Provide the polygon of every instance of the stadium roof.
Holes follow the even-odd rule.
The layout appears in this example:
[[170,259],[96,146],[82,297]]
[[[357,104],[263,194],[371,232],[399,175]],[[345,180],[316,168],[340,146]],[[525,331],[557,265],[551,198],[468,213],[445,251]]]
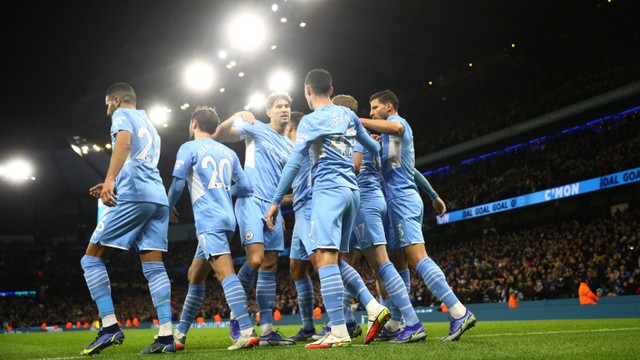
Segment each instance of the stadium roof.
[[[267,94],[266,78],[273,70],[286,69],[293,74],[294,109],[307,112],[301,85],[307,72],[314,68],[325,68],[333,74],[336,93],[352,93],[365,108],[369,94],[387,88],[399,94],[406,110],[423,116],[427,106],[449,93],[461,90],[470,70],[481,73],[486,66],[518,61],[556,50],[560,39],[579,37],[581,28],[618,6],[629,5],[634,1],[616,0],[563,1],[539,0],[383,1],[379,0],[153,1],[144,0],[116,4],[96,2],[77,3],[61,2],[12,2],[3,8],[1,25],[5,50],[0,61],[5,88],[2,104],[0,146],[0,163],[16,155],[33,159],[36,181],[16,186],[0,179],[2,234],[37,231],[45,226],[66,226],[65,221],[78,224],[78,211],[86,219],[95,218],[94,202],[87,200],[87,188],[103,179],[110,158],[104,150],[79,156],[71,148],[71,144],[103,147],[108,141],[109,120],[104,113],[104,90],[113,83],[123,81],[132,84],[139,97],[139,109],[159,103],[172,109],[172,121],[160,133],[163,139],[161,171],[167,183],[177,146],[186,140],[186,112],[178,108],[184,103],[214,105],[223,118],[244,107],[250,94],[256,90]],[[266,43],[252,54],[230,48],[223,31],[226,24],[239,10],[252,10],[264,18],[269,30]],[[194,59],[208,60],[218,75],[209,93],[197,93],[184,87],[182,79],[184,66]],[[222,60],[216,56],[221,49],[229,51],[229,58]],[[231,59],[238,63],[231,69],[225,68]]]

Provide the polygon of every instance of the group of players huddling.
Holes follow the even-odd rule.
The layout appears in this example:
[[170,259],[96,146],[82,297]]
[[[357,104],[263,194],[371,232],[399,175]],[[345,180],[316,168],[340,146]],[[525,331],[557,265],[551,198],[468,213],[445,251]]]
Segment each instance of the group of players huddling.
[[[206,278],[211,268],[222,286],[231,313],[229,350],[263,346],[294,345],[296,341],[310,341],[305,348],[326,348],[350,346],[352,338],[363,334],[348,305],[354,296],[369,314],[364,345],[376,340],[402,343],[421,341],[428,336],[409,300],[410,280],[409,266],[419,274],[430,291],[448,307],[451,317],[449,334],[440,340],[455,341],[477,321],[451,290],[442,271],[427,254],[422,231],[423,203],[417,188],[424,189],[440,216],[447,210],[444,203],[414,165],[413,133],[407,121],[398,115],[398,98],[389,89],[370,96],[371,119],[359,119],[356,99],[347,95],[333,96],[332,76],[322,68],[310,71],[305,79],[304,94],[312,113],[291,112],[291,99],[287,93],[274,93],[265,100],[269,123],[257,122],[252,113],[243,110],[221,123],[214,109],[204,106],[197,107],[189,120],[189,141],[181,146],[176,157],[172,183],[166,195],[157,167],[160,151],[160,138],[143,110],[136,110],[136,93],[127,83],[117,83],[107,90],[105,102],[111,121],[112,157],[105,181],[89,190],[110,208],[96,227],[81,263],[88,288],[98,308],[103,325],[95,340],[80,353],[93,356],[109,346],[122,344],[124,337],[116,318],[105,261],[114,249],[128,250],[133,245],[139,254],[159,321],[159,332],[151,345],[142,350],[142,354],[169,352],[185,349],[187,333],[204,299]],[[187,182],[194,213],[198,247],[188,273],[189,286],[179,324],[172,330],[170,285],[161,254],[168,250],[168,221],[177,222],[178,214],[174,207]],[[272,316],[276,292],[277,256],[285,247],[280,205],[292,205],[295,217],[290,256],[290,270],[297,291],[302,327],[298,333],[288,338],[274,330]],[[330,323],[319,333],[313,321],[313,286],[307,270],[311,264],[318,273],[323,301]],[[350,263],[362,255],[375,272],[383,301],[376,300]],[[236,275],[229,245],[238,224],[247,259]],[[260,315],[260,336],[255,332],[247,307],[247,296],[254,288]],[[246,145],[244,170],[235,152],[221,143],[244,140]],[[232,196],[236,197],[234,210]]]

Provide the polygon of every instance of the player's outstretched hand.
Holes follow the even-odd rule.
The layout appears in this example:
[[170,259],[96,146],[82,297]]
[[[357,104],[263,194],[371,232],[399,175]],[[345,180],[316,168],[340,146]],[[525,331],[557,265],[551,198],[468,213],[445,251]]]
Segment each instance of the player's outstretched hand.
[[275,231],[276,220],[279,212],[279,207],[275,204],[271,204],[271,205],[265,217],[268,228],[272,231]]
[[102,190],[100,194],[100,197],[104,205],[111,207],[115,206],[117,203],[117,197],[115,193],[115,186],[114,182],[110,181],[112,182],[106,182],[102,184]]
[[439,197],[434,200],[433,201],[433,206],[436,212],[439,216],[442,216],[447,212],[446,205],[443,200]]
[[100,183],[94,186],[89,189],[89,194],[94,197],[96,198],[100,198],[100,195],[102,191],[103,183]]
[[171,209],[170,216],[170,220],[169,218],[170,223],[175,224],[179,223],[179,217],[178,219],[179,213],[175,207]]
[[238,116],[244,119],[244,121],[245,121],[250,124],[253,125],[255,121],[255,117],[254,116],[251,112],[247,111],[240,111],[235,114],[235,116]]

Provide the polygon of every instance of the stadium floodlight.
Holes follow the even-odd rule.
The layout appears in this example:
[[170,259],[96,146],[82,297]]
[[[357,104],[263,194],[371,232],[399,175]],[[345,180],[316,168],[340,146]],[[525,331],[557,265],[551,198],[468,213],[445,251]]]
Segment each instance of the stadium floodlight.
[[208,64],[201,62],[194,62],[186,68],[185,73],[185,81],[188,87],[192,89],[199,90],[205,90],[209,89],[212,85],[213,79],[213,73],[212,69]]
[[80,156],[84,155],[83,154],[82,149],[76,145],[74,144],[72,144],[70,145],[73,151]]
[[222,50],[218,52],[218,57],[221,59],[226,59],[228,55],[226,51]]
[[236,17],[230,22],[227,32],[231,46],[240,50],[247,51],[253,50],[263,43],[267,34],[267,30],[262,18],[254,14],[245,13]]
[[265,102],[266,98],[263,94],[256,93],[256,94],[251,95],[249,99],[249,102],[245,108],[245,109],[249,109],[263,107]]
[[276,3],[272,4],[271,9],[274,12],[278,11],[279,7],[278,4],[274,4]]
[[150,120],[156,124],[161,125],[168,123],[169,117],[169,113],[172,111],[166,107],[162,106],[155,106],[151,108],[149,112],[149,116]]
[[33,166],[27,161],[23,159],[14,159],[9,161],[5,164],[0,166],[0,176],[4,177],[7,180],[13,182],[20,182],[28,180],[35,180]]
[[269,89],[273,91],[280,92],[288,92],[291,88],[292,82],[292,76],[288,73],[280,71],[275,73],[270,77],[269,82]]

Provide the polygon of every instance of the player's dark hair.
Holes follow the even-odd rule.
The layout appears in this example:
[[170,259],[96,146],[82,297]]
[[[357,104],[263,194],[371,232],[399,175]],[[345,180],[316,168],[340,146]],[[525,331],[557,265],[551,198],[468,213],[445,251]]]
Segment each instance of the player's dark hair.
[[132,87],[128,84],[121,82],[123,83],[117,83],[109,87],[106,92],[106,95],[110,100],[117,96],[121,98],[123,103],[135,105],[137,101],[137,97],[135,92]]
[[300,121],[304,115],[302,112],[298,111],[292,111],[290,117],[290,123],[293,127],[293,128],[297,129],[298,125],[299,125]]
[[277,93],[273,93],[269,95],[265,101],[265,106],[266,110],[270,109],[275,105],[276,101],[281,99],[287,101],[289,105],[290,106],[291,106],[292,100],[289,94],[283,92],[279,92]]
[[194,119],[198,121],[198,127],[203,131],[211,134],[215,133],[220,121],[219,117],[215,109],[207,106],[198,106],[193,112],[190,119]]
[[341,95],[337,95],[332,98],[332,102],[336,105],[338,105],[343,106],[348,108],[352,111],[356,113],[357,113],[358,109],[358,104],[357,100],[353,97],[349,95],[339,94]]
[[370,96],[369,102],[374,101],[372,100],[377,99],[380,103],[385,104],[391,103],[391,104],[397,112],[399,109],[399,101],[396,95],[396,94],[389,90],[382,90]]
[[305,81],[305,85],[309,85],[313,91],[316,95],[325,96],[329,96],[331,91],[332,85],[332,78],[331,74],[327,71],[323,69],[314,69],[307,74]]

